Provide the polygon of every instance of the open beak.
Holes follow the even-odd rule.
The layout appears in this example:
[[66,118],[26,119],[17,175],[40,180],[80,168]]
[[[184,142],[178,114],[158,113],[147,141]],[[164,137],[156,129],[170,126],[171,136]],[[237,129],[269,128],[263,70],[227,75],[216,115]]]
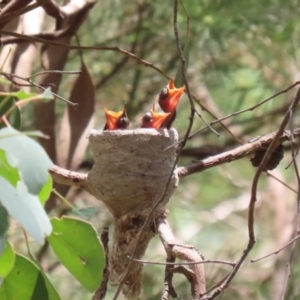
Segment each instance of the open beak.
[[164,123],[170,114],[171,113],[156,113],[154,109],[154,104],[153,107],[150,112],[149,112],[143,117],[142,122],[141,128],[152,128],[157,129],[162,128],[163,123]]
[[127,110],[127,108],[125,104],[123,110],[118,112],[110,111],[104,108],[103,109],[105,113],[106,119],[106,123],[104,129],[105,130],[111,130],[126,129],[129,125],[129,121],[126,110]]
[[159,104],[164,112],[174,113],[175,112],[178,105],[179,101],[185,90],[185,86],[178,88],[175,87],[174,82],[171,78],[168,85],[165,89],[164,88],[161,92],[159,96]]

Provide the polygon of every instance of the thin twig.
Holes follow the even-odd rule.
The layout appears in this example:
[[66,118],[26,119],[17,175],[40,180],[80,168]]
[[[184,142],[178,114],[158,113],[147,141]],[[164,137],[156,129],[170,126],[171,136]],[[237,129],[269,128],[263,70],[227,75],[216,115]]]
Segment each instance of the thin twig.
[[[218,119],[209,123],[209,125],[213,125],[220,122],[238,115],[248,111],[252,111],[254,110],[265,103],[282,94],[286,93],[296,86],[300,84],[300,81],[298,81],[296,82],[285,89],[277,93],[262,101],[255,105],[250,107],[243,110],[238,111],[224,117]],[[208,126],[206,126],[202,128],[196,131],[196,132],[189,136],[189,140],[190,139],[199,133],[208,128]]]
[[159,68],[152,63],[145,60],[130,52],[118,47],[95,46],[84,46],[70,45],[52,41],[44,39],[37,37],[34,35],[28,36],[30,35],[25,35],[13,32],[6,31],[4,30],[0,30],[0,34],[5,35],[9,35],[14,36],[21,39],[38,43],[42,43],[42,44],[55,46],[71,50],[95,50],[112,51],[121,53],[132,58],[147,67],[149,67],[155,70],[166,78],[169,79],[171,78]]
[[205,264],[212,263],[219,264],[223,264],[233,266],[235,266],[236,263],[226,261],[216,260],[203,260],[199,261],[182,263],[176,262],[178,263],[166,262],[156,262],[144,260],[138,259],[136,259],[130,256],[127,257],[133,260],[133,261],[138,262],[145,264],[156,265],[161,265],[165,266],[166,265],[175,266],[182,265],[182,266],[186,265]]
[[67,75],[74,74],[80,74],[83,72],[81,71],[71,71],[55,70],[46,70],[48,71],[44,71],[36,73],[26,78],[25,79],[25,80],[29,80],[33,78],[34,77],[46,74],[58,73],[61,74],[69,74]]
[[[41,85],[38,84],[32,81],[31,79],[22,77],[17,75],[8,73],[6,72],[0,71],[0,75],[4,75],[7,78],[11,77],[15,77],[19,79],[23,80],[30,83],[30,84],[43,90],[44,91],[48,90],[47,89]],[[55,93],[50,90],[48,91],[54,96],[62,100],[72,106],[75,107],[79,104],[75,103],[74,103],[63,97]],[[48,73],[51,73],[52,71],[48,71]],[[55,73],[58,71],[53,71]],[[63,71],[62,71],[59,73],[63,73]]]
[[285,249],[290,245],[300,238],[300,235],[298,235],[284,246],[277,250],[271,253],[266,255],[259,258],[250,260],[251,263],[255,263],[256,262],[264,259],[269,257],[273,255],[279,254],[281,251]]

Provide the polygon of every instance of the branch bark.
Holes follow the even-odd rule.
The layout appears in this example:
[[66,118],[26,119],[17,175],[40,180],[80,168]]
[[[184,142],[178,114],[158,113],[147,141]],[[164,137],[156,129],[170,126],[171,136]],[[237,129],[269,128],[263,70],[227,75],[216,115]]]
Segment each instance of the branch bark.
[[[191,246],[181,245],[175,243],[175,239],[171,228],[168,223],[166,217],[162,216],[158,216],[156,219],[157,226],[157,230],[166,252],[168,257],[172,257],[184,260],[188,262],[200,262],[204,259],[196,248]],[[191,292],[194,300],[200,299],[201,295],[205,293],[206,289],[205,285],[205,281],[204,268],[203,264],[191,264],[188,269],[183,269],[183,265],[179,269],[174,267],[174,272],[179,272],[185,275],[188,279],[191,285]]]
[[[184,177],[196,173],[198,173],[210,168],[227,163],[246,157],[260,149],[263,149],[267,146],[273,141],[275,137],[277,132],[276,132],[265,135],[254,141],[238,147],[234,149],[208,158],[191,164],[186,166],[178,167],[177,170],[179,177]],[[298,128],[293,130],[293,133],[289,130],[284,131],[278,138],[278,143],[280,144],[292,138],[292,136],[296,137],[300,137],[300,128]]]
[[[198,173],[210,168],[237,160],[246,157],[260,149],[262,149],[267,145],[274,139],[276,132],[265,135],[254,141],[238,147],[232,150],[223,153],[218,155],[212,156],[208,158],[192,164],[185,166],[178,167],[176,170],[179,177],[183,177]],[[58,166],[54,165],[49,171],[54,181],[61,184],[72,186],[79,186],[86,189],[86,179],[87,175],[80,173],[64,169]],[[292,134],[290,130],[285,130],[278,139],[278,142],[282,143],[291,139],[292,138]],[[293,129],[293,137],[300,137],[300,128]]]

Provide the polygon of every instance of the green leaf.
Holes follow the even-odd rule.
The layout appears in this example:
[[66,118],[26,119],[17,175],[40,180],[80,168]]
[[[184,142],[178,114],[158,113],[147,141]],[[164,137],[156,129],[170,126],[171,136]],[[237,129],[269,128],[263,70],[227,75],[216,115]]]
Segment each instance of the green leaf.
[[42,188],[39,194],[38,195],[40,201],[43,206],[45,203],[49,198],[52,190],[53,184],[52,178],[49,173],[48,178],[48,180],[47,181]]
[[[0,236],[0,255],[5,251],[6,245],[6,241],[4,236]],[[0,278],[0,286],[1,284],[1,276]]]
[[[177,71],[175,77],[174,83],[177,88],[180,87],[182,87],[184,84],[184,80],[182,74],[182,68],[181,61],[177,69]],[[186,73],[188,68],[189,62],[189,40],[187,40],[183,50],[183,56],[185,59],[185,71]]]
[[15,107],[11,113],[10,112],[9,119],[10,125],[14,128],[18,130],[20,130],[21,126],[21,116],[20,111],[18,107]]
[[13,99],[11,96],[0,96],[0,117],[4,115],[12,106],[14,104]]
[[0,176],[0,201],[5,208],[12,217],[35,239],[38,243],[43,244],[45,236],[51,234],[52,227],[50,221],[39,200],[37,196],[30,194],[27,189],[23,182],[19,182],[15,189],[7,180]]
[[[4,236],[9,226],[9,220],[7,210],[1,205],[1,201],[0,204],[0,257],[5,249],[5,240]],[[0,263],[0,268],[1,266],[1,261]],[[1,278],[1,274],[0,272],[0,276]]]
[[95,207],[90,207],[86,208],[78,209],[74,207],[73,209],[72,207],[72,212],[87,220],[90,220],[95,214],[97,210],[97,208]]
[[48,170],[53,164],[47,155],[44,149],[35,141],[27,136],[22,134],[18,131],[11,128],[2,128],[0,131],[0,149],[2,149],[8,153],[11,158],[12,156],[15,162],[15,165],[19,170],[22,176],[23,181],[24,181],[28,188],[29,192],[35,195],[39,194],[41,190],[44,185],[48,180]]
[[19,91],[12,93],[12,96],[14,96],[18,98],[19,100],[23,100],[34,97],[35,96],[37,95],[33,93],[27,93],[23,90],[19,90]]
[[15,254],[10,244],[6,241],[6,246],[4,251],[0,256],[0,278],[2,278],[2,279],[6,277],[12,269],[14,265],[15,261]]
[[49,299],[54,300],[60,300],[59,294],[58,293],[55,289],[47,276],[44,272],[43,269],[40,264],[31,252],[29,246],[28,248],[28,253],[30,261],[36,265],[36,266],[40,271],[42,275],[46,285],[48,291],[49,297]]
[[102,273],[105,266],[105,256],[103,248],[95,230],[90,223],[73,218],[64,217],[61,219],[53,218],[51,221],[53,228],[53,233],[47,238],[57,256],[62,263],[78,281],[90,291],[96,290],[102,280]]
[[20,181],[20,176],[17,168],[15,168],[16,164],[16,160],[8,154],[6,154],[4,150],[0,149],[0,176],[1,176],[7,180],[15,187],[17,186],[18,181]]
[[[40,271],[35,264],[34,264],[26,258],[20,255],[16,255],[16,258],[14,266],[12,270],[4,280],[0,288],[0,300],[20,300],[18,299],[26,300],[59,300],[59,296],[55,290],[50,290],[48,288],[47,284],[44,279],[43,272]],[[55,291],[56,293],[52,292]]]
[[0,236],[3,236],[7,230],[9,226],[8,214],[6,209],[1,205],[1,204],[0,202]]
[[[14,97],[10,96],[5,96],[7,97],[0,96],[0,116],[2,116],[6,113],[7,113],[10,108],[13,107],[16,101],[15,101]],[[10,125],[17,129],[20,129],[21,123],[21,116],[18,107],[15,107],[11,112],[8,118]],[[0,124],[0,128],[4,127],[6,126],[2,121]]]
[[40,271],[42,274],[43,278],[45,282],[49,297],[49,300],[59,300],[61,299],[58,293],[52,284],[49,279],[40,267]]

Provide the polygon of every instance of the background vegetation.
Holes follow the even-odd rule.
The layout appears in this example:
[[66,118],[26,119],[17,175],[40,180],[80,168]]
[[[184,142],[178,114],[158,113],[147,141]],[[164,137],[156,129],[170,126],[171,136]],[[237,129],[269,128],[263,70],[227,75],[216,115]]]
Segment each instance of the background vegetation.
[[[298,0],[230,1],[185,0],[179,5],[178,24],[180,40],[183,45],[189,41],[189,60],[187,76],[191,91],[196,98],[196,108],[207,122],[253,106],[275,93],[293,84],[299,77],[300,25],[299,21],[300,5]],[[247,213],[252,181],[255,171],[247,157],[182,179],[176,192],[168,205],[170,222],[178,242],[196,246],[208,260],[237,261],[248,242]],[[77,33],[81,46],[97,46],[120,47],[151,63],[169,76],[174,77],[180,64],[173,28],[173,1],[130,1],[104,0],[96,3]],[[297,212],[297,194],[270,176],[262,176],[259,187],[255,226],[257,243],[247,260],[221,299],[283,299],[284,284],[289,270],[286,266],[291,256],[291,246],[278,254],[254,263],[249,260],[272,252],[285,245],[295,235]],[[151,106],[160,91],[169,82],[162,74],[117,51],[87,50],[71,50],[68,55],[64,70],[80,70],[82,59],[91,76],[95,89],[95,128],[102,129],[105,121],[102,108],[119,111],[125,101],[128,106],[128,113],[133,127],[138,127],[142,116]],[[224,124],[233,133],[235,138],[219,124],[213,126],[220,136],[207,129],[196,135],[188,142],[179,161],[180,165],[225,151],[246,143],[255,137],[276,131],[294,95],[292,91],[276,98],[257,108],[226,120]],[[92,295],[86,292],[63,267],[56,263],[48,251],[41,259],[62,299],[90,299]],[[111,216],[104,206],[83,191],[71,189],[66,197],[78,207],[96,206],[97,210],[91,221],[100,233],[103,227],[112,224]],[[141,299],[160,299],[164,272],[163,266],[145,265]],[[294,190],[298,188],[294,168],[288,165],[292,162],[288,143],[285,157],[278,168],[271,173]],[[285,299],[297,299],[300,293],[299,278],[299,247],[295,248]],[[207,288],[213,287],[226,275],[231,267],[221,264],[205,264]],[[190,109],[188,98],[184,96],[181,101],[175,125],[182,138],[188,125]],[[144,259],[151,261],[164,261],[165,253],[159,239],[155,237],[149,247]],[[38,127],[33,121],[34,103],[29,103],[22,111],[22,130],[32,130]],[[76,75],[64,75],[57,94],[69,99],[74,87]],[[181,299],[190,299],[190,286],[183,276],[175,275],[174,285]],[[66,106],[64,102],[56,101],[55,114],[55,129],[59,132]],[[16,250],[24,251],[22,238],[14,234],[14,228],[10,228]],[[66,209],[65,204],[58,203],[52,206],[51,215],[62,215]],[[90,165],[91,155],[88,150],[74,169]],[[192,133],[206,126],[197,116]],[[36,59],[33,73],[41,71],[41,59]],[[299,118],[296,113],[293,118],[293,127],[299,127]],[[115,289],[110,287],[106,299],[112,299]],[[48,30],[54,22],[49,17],[44,25]],[[74,37],[70,44],[78,45]]]

